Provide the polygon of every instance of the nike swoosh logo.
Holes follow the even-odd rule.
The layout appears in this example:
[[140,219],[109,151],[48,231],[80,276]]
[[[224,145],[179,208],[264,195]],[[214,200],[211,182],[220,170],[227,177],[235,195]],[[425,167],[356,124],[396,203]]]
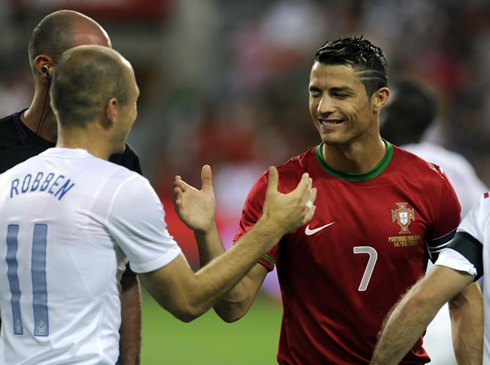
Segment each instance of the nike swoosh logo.
[[306,226],[305,233],[307,235],[312,235],[320,231],[325,228],[330,226],[334,224],[336,222],[332,222],[332,223],[327,224],[323,226],[314,229],[310,229],[308,224],[307,228]]

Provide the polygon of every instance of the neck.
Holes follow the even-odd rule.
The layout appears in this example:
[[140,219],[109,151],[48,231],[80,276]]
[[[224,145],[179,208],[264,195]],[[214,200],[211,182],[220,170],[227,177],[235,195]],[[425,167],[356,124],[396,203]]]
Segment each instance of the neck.
[[31,130],[42,138],[53,143],[56,143],[58,134],[57,129],[57,123],[56,118],[50,106],[50,102],[49,91],[46,84],[43,84],[36,89],[33,100],[30,107],[21,116],[21,121]]
[[323,144],[323,148],[322,152],[326,163],[330,166],[340,171],[356,173],[363,173],[368,171],[377,166],[384,156],[386,152],[386,146],[379,135],[377,138],[366,143],[354,142],[344,145],[331,145]]
[[105,143],[100,137],[100,133],[96,131],[92,131],[85,129],[75,129],[77,128],[68,129],[64,128],[60,133],[55,147],[77,149],[84,149],[92,155],[105,160],[109,160],[109,157],[114,153],[113,148],[114,148],[109,142]]

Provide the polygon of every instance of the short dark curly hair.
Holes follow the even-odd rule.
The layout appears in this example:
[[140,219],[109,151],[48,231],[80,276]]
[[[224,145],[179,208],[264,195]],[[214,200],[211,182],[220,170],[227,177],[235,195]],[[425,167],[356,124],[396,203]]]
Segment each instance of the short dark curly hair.
[[380,48],[374,45],[368,40],[361,37],[343,37],[339,39],[328,41],[316,52],[315,61],[327,65],[348,65],[358,72],[358,77],[365,86],[368,97],[371,97],[375,91],[388,86],[387,62],[383,52]]

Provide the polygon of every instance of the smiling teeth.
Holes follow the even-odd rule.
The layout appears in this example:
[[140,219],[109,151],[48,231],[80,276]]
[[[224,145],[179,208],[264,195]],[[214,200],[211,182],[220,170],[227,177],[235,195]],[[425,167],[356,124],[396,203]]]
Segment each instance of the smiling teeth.
[[323,121],[322,119],[321,124],[324,126],[332,126],[338,124],[338,122],[334,121]]

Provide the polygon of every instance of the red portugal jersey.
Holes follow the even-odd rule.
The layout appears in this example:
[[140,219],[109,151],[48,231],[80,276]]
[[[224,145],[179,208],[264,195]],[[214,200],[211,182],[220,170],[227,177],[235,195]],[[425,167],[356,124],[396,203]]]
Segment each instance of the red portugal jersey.
[[[283,237],[260,263],[270,270],[277,266],[284,309],[278,355],[279,364],[369,364],[383,321],[390,309],[411,286],[424,275],[429,256],[434,260],[452,237],[460,221],[460,208],[456,195],[445,174],[439,167],[429,163],[412,154],[386,142],[387,151],[382,161],[371,171],[364,173],[345,173],[329,167],[322,158],[322,144],[279,166],[279,191],[286,193],[292,191],[298,184],[304,172],[308,172],[318,190],[316,201],[316,213],[310,223]],[[246,201],[236,240],[252,227],[261,215],[267,184],[267,172],[255,184]],[[400,364],[423,364],[429,362],[429,357],[422,347],[422,337]]]

